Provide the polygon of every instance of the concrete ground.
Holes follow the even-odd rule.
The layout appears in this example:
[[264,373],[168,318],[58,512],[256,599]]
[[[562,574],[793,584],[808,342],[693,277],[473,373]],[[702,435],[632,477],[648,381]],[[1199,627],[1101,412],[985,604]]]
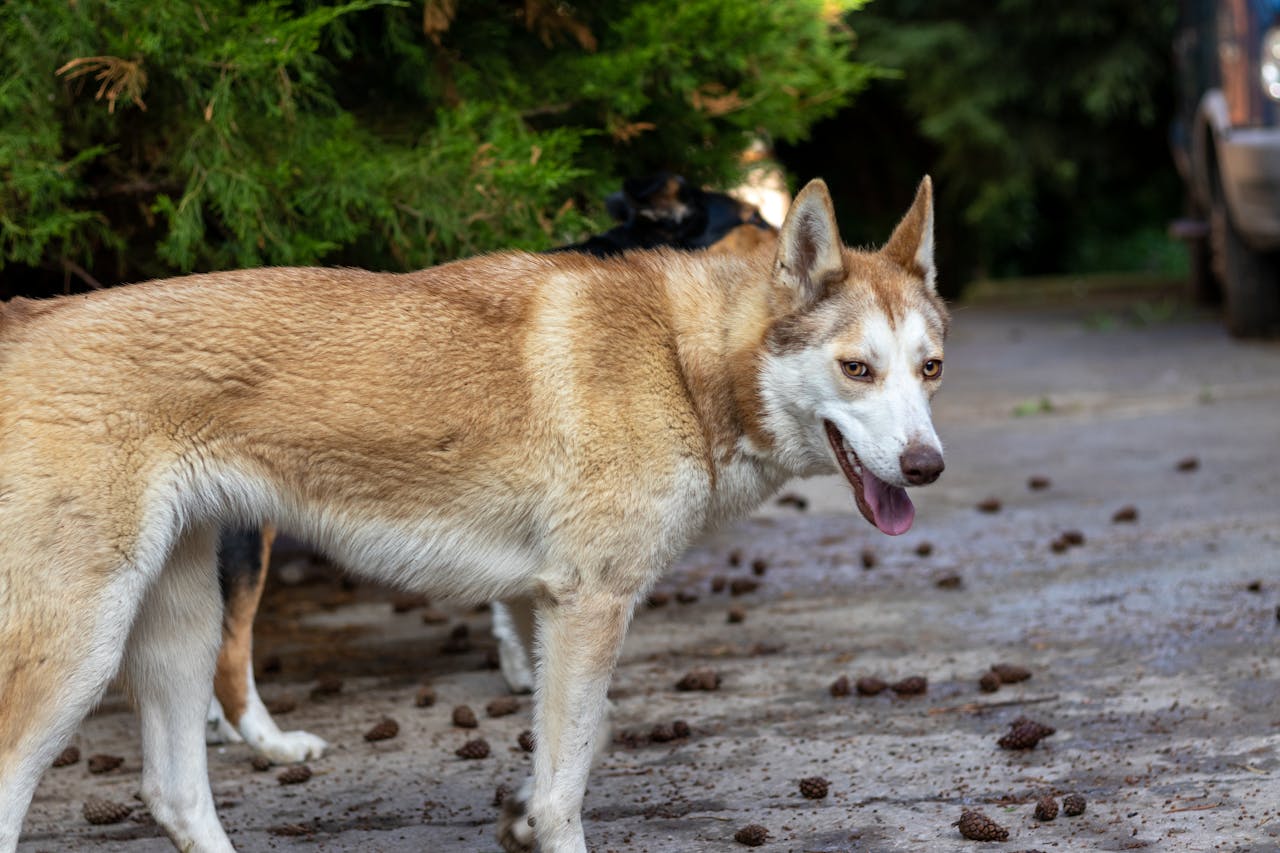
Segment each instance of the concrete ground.
[[[731,851],[740,827],[762,824],[775,851],[947,851],[981,849],[952,826],[965,808],[980,808],[1010,830],[1004,850],[1274,851],[1280,842],[1280,345],[1231,342],[1217,324],[1146,293],[1115,300],[1063,301],[1055,307],[960,307],[947,353],[947,380],[934,408],[949,467],[937,485],[917,492],[916,528],[898,540],[881,536],[858,515],[843,483],[830,479],[793,485],[808,506],[775,505],[687,555],[660,587],[672,600],[637,614],[614,682],[616,741],[592,774],[584,816],[592,850]],[[298,702],[280,723],[320,734],[335,746],[305,785],[281,786],[272,771],[255,772],[245,746],[210,748],[211,776],[222,819],[240,851],[492,851],[496,786],[518,785],[531,763],[515,740],[530,723],[527,697],[516,715],[489,719],[482,708],[505,691],[499,674],[489,668],[488,613],[446,610],[447,622],[426,625],[421,608],[395,613],[388,592],[347,586],[295,562],[277,577],[260,619],[259,660],[264,696]],[[171,848],[143,813],[116,826],[90,826],[80,814],[86,796],[130,802],[140,779],[136,722],[119,698],[110,698],[76,738],[82,752],[122,755],[121,769],[90,776],[84,762],[49,771],[37,794],[20,851],[163,851]],[[923,696],[832,697],[828,687],[838,676],[929,679]],[[1020,715],[1054,726],[1058,732],[1027,752],[1002,751],[995,742]],[[1040,823],[1031,814],[1037,796],[1072,792],[1088,799],[1086,814]],[[997,661],[1025,666],[1031,679],[981,693],[977,678]],[[694,667],[713,667],[723,679],[715,692],[677,692],[674,682]],[[690,737],[658,744],[647,738],[655,724],[688,721]],[[399,737],[370,744],[361,735],[386,715],[399,721]],[[453,751],[477,734],[493,746],[486,760],[462,761]],[[826,799],[803,799],[797,781],[813,775],[830,780]],[[758,580],[753,593],[711,592],[716,577]],[[449,715],[461,703],[478,711],[478,730],[455,729]],[[338,695],[312,697],[315,680],[328,674],[344,680]],[[416,708],[412,698],[424,679],[438,691],[434,707]],[[1068,529],[1083,533],[1083,544],[1055,553],[1049,544]],[[471,629],[452,655],[440,652],[458,623]],[[1136,522],[1112,522],[1123,507],[1136,508]],[[739,625],[725,619],[734,604],[746,611]],[[1031,476],[1048,477],[1049,488],[1030,490]],[[990,496],[1000,503],[995,513],[976,508]]]

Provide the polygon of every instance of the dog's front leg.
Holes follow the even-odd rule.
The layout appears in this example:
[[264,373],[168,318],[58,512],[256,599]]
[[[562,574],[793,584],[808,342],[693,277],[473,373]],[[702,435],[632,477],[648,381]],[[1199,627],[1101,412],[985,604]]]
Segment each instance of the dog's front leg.
[[607,702],[607,689],[634,606],[634,596],[598,591],[579,591],[557,601],[539,601],[537,641],[538,674],[534,713],[534,775],[531,795],[527,785],[506,807],[498,835],[508,853],[532,850],[535,837],[541,853],[586,853],[580,814],[585,788]]

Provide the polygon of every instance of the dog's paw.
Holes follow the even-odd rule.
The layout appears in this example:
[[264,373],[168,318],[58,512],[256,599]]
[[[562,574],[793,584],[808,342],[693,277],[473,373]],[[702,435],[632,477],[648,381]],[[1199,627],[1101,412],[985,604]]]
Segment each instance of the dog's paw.
[[528,824],[527,808],[531,789],[530,783],[526,783],[519,792],[508,796],[503,800],[502,811],[498,824],[498,840],[505,853],[532,853],[535,848],[534,828]]
[[277,764],[296,763],[321,757],[329,747],[328,743],[321,738],[304,731],[283,732],[269,739],[264,739],[253,745],[255,751]]

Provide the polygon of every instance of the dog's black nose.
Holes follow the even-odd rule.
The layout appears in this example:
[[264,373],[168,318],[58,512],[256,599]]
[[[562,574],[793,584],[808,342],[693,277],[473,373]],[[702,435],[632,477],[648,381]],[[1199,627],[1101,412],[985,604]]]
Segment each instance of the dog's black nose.
[[945,466],[942,455],[937,449],[926,445],[913,443],[907,446],[900,458],[900,463],[903,474],[908,483],[912,485],[926,485],[934,482],[944,470]]

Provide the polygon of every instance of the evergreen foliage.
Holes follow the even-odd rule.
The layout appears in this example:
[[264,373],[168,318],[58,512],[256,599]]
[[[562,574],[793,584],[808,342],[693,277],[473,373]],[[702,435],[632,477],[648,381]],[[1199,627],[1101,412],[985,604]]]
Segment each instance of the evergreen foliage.
[[[870,222],[871,202],[882,199],[888,221],[910,200],[911,175],[898,174],[906,158],[916,170],[932,169],[939,192],[940,224],[951,232],[939,238],[939,250],[957,255],[952,274],[969,275],[975,270],[1004,274],[1169,266],[1165,223],[1180,212],[1180,190],[1166,143],[1173,102],[1171,52],[1177,5],[1163,0],[1090,0],[1058,5],[1028,0],[973,3],[962,0],[878,0],[859,16],[860,56],[898,74],[875,85],[846,113],[818,132],[844,144],[848,159],[827,169],[830,175],[843,171],[851,192],[845,217],[856,223],[859,213],[873,235],[886,227],[883,221]],[[802,162],[826,161],[825,151],[802,147],[786,163],[802,173]],[[886,175],[896,187],[880,186]]]
[[573,5],[552,0],[359,0],[333,5],[311,0],[116,0],[106,3],[9,0],[0,14],[0,53],[8,73],[0,92],[0,254],[9,294],[38,275],[57,285],[142,279],[178,272],[271,264],[341,263],[402,270],[501,247],[541,248],[575,239],[604,224],[598,200],[625,177],[665,167],[708,183],[729,184],[742,169],[738,156],[757,133],[795,141],[815,122],[846,104],[873,72],[850,58],[852,34],[842,16],[864,0],[611,0]]

